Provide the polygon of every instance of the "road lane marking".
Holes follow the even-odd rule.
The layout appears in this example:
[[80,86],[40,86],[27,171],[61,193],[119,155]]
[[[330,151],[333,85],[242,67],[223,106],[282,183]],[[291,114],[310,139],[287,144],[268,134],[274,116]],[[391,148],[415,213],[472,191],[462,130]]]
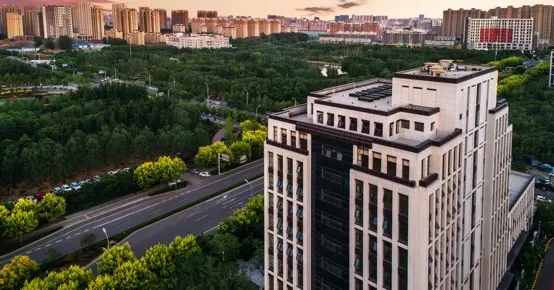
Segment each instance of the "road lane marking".
[[39,247],[34,250],[34,251],[38,251],[42,249],[42,247]]
[[80,235],[80,232],[79,232],[75,234],[73,235],[75,236]]
[[67,236],[66,239],[70,239],[71,237],[72,236]]
[[25,252],[25,254],[29,254],[33,252],[32,251],[29,251]]
[[231,198],[233,199],[229,199],[229,200],[222,203],[224,205],[232,202],[236,200],[236,198]]
[[160,203],[156,203],[149,206],[145,207],[137,211],[133,212],[130,213],[117,218],[109,221],[105,223],[98,225],[92,228],[95,229],[101,227],[107,224],[109,224],[116,221],[126,217],[137,213],[137,212],[145,210],[154,206],[158,205]]
[[87,229],[85,230],[83,231],[85,232],[89,232],[89,230]]
[[58,240],[54,243],[60,243],[61,241],[62,240]]
[[116,226],[116,228],[119,228],[130,223],[130,221],[126,222],[122,224]]
[[46,244],[45,247],[46,248],[51,246],[51,244]]
[[152,214],[149,215],[152,215],[163,210],[164,209],[160,209],[156,210],[150,213]]
[[195,220],[195,222],[197,222],[209,216],[207,214]]
[[208,233],[215,229],[220,225],[218,223],[217,225],[203,232],[204,233]]
[[187,200],[188,198],[189,197],[185,198],[179,201],[181,203]]
[[173,199],[173,197],[172,197],[168,199],[169,201]]

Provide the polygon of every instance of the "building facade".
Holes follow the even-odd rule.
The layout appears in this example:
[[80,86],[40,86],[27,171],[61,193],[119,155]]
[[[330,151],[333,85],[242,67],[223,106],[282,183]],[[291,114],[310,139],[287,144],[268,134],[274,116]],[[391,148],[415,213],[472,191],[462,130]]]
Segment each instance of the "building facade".
[[513,237],[523,235],[528,231],[533,211],[533,187],[510,176],[512,126],[508,122],[508,103],[496,97],[498,73],[495,67],[462,65],[458,66],[447,60],[427,64],[423,67],[395,73],[393,79],[376,79],[334,87],[311,93],[307,98],[307,103],[268,116],[268,138],[264,147],[265,185],[265,289],[395,289],[496,289],[508,269]]
[[188,10],[175,10],[171,11],[171,21],[172,25],[184,25],[188,30],[189,23]]
[[462,9],[456,10],[448,9],[443,12],[442,29],[442,36],[451,36],[461,38],[465,37],[464,33],[466,24],[465,22],[468,17],[475,18],[486,18],[497,17],[501,19],[534,19],[533,28],[533,33],[537,33],[539,43],[553,43],[554,39],[554,6],[538,4],[536,5],[525,5],[518,7],[509,6],[504,8],[498,7],[489,10],[471,9]]
[[91,13],[92,35],[92,39],[97,40],[102,40],[104,37],[104,28],[103,9],[99,6],[93,6],[91,9]]
[[226,48],[230,47],[229,38],[221,35],[202,35],[192,34],[188,36],[181,34],[175,34],[167,36],[166,44],[180,48],[190,48],[197,49],[206,48],[215,49],[222,48]]
[[533,18],[527,19],[501,18],[494,17],[490,18],[467,18],[466,34],[465,44],[468,49],[487,50],[513,50],[530,51],[534,49],[533,44]]
[[216,11],[210,11],[202,10],[198,10],[197,13],[197,18],[217,18],[218,16],[218,12]]
[[159,29],[166,29],[168,28],[167,21],[167,11],[164,9],[154,9],[153,12],[159,20]]
[[7,34],[7,14],[10,13],[21,14],[21,9],[19,6],[15,5],[7,4],[3,4],[5,5],[0,5],[0,34]]
[[57,38],[61,36],[67,36],[73,39],[74,35],[73,28],[72,7],[66,6],[49,5],[47,6],[42,6],[42,25],[43,31],[42,35],[47,38]]
[[122,12],[122,10],[126,8],[125,4],[121,3],[115,3],[113,4],[112,5],[112,19],[113,29],[117,31],[123,31]]
[[82,36],[92,36],[92,10],[93,4],[88,2],[79,2],[73,10],[74,14],[73,17],[74,23],[73,21],[75,31]]
[[40,31],[40,8],[36,6],[25,6],[24,8],[23,21],[24,30],[24,34],[30,36],[41,36]]
[[12,38],[18,36],[22,36],[24,35],[23,24],[23,16],[19,14],[13,13],[8,13],[6,14],[7,34],[7,38],[11,39]]
[[120,30],[124,36],[139,30],[138,13],[136,9],[132,9],[126,8],[122,10],[121,11],[120,19],[121,25],[121,30]]

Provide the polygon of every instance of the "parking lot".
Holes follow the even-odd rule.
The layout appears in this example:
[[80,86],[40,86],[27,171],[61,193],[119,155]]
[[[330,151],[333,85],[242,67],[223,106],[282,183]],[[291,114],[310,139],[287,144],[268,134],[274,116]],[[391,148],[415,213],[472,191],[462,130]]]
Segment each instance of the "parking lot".
[[[539,180],[548,180],[552,183],[554,183],[554,177],[550,177],[547,172],[536,169],[532,168],[534,169],[530,169],[528,173],[534,175],[536,181]],[[543,190],[542,188],[536,187],[535,188],[535,196],[542,196],[550,200],[554,200],[554,192],[549,190]]]

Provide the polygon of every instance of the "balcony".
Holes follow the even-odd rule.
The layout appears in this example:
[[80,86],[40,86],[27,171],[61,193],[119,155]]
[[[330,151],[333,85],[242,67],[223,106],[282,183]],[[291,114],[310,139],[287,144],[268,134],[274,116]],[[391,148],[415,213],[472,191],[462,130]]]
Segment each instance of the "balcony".
[[434,182],[437,180],[438,180],[438,174],[436,173],[434,173],[429,175],[423,179],[419,181],[419,186],[424,187],[428,187]]
[[353,169],[357,171],[371,175],[380,178],[384,179],[413,188],[416,184],[415,181],[406,180],[396,176],[392,176],[385,173],[381,172],[371,169],[362,167],[357,165],[353,165]]

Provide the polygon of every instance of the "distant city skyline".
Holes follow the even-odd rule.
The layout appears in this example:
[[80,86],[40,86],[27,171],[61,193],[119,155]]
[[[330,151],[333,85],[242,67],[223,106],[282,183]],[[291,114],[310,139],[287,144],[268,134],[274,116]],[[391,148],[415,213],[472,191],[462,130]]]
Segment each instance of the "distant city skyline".
[[[537,0],[498,0],[488,1],[470,0],[464,1],[444,0],[439,2],[432,0],[422,0],[417,2],[401,0],[378,1],[374,0],[299,0],[269,1],[262,4],[258,1],[250,0],[233,0],[229,1],[219,0],[207,0],[199,2],[185,3],[179,0],[164,0],[162,6],[158,1],[148,0],[117,1],[103,0],[95,0],[90,2],[100,5],[109,10],[112,3],[124,3],[131,7],[147,6],[151,8],[159,8],[169,10],[188,9],[190,18],[195,17],[197,10],[217,10],[220,16],[231,15],[236,15],[258,17],[264,17],[270,14],[281,15],[291,17],[309,17],[318,16],[324,19],[333,19],[335,15],[347,14],[370,15],[387,15],[392,18],[401,18],[416,17],[420,14],[433,18],[441,18],[443,10],[465,8],[488,9],[499,6],[504,7],[511,5],[518,7],[523,5],[548,4]],[[35,5],[67,5],[74,6],[79,2],[85,2],[76,0],[0,0],[0,4]]]

